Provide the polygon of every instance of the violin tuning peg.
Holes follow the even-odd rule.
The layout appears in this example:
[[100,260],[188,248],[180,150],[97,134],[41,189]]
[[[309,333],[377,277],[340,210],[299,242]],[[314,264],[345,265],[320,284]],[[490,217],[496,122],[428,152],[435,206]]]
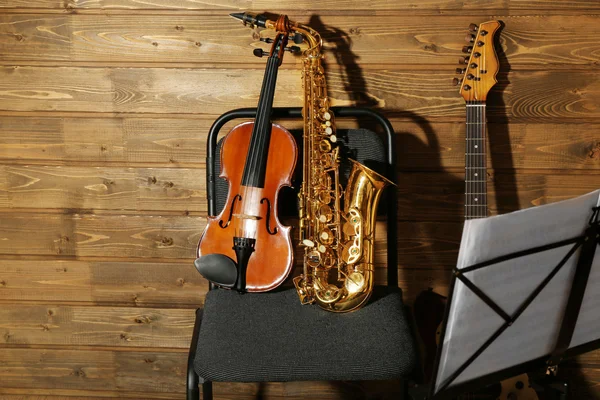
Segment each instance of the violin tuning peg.
[[255,56],[261,58],[261,57],[269,55],[269,53],[259,48],[257,48],[253,50],[254,57]]
[[284,51],[288,51],[293,54],[299,53],[301,49],[297,46],[291,46],[284,48]]
[[462,82],[457,78],[453,78],[452,82],[453,86],[456,86],[460,84],[458,83]]
[[475,35],[471,34],[467,34],[465,37],[465,40],[470,43],[474,42],[475,38]]
[[299,33],[296,33],[290,36],[290,37],[296,45],[297,44],[302,44],[304,40],[303,35]]
[[473,23],[472,22],[469,26],[469,31],[472,32],[476,32],[478,29],[478,25],[477,25]]
[[472,46],[463,46],[462,51],[464,53],[470,54],[473,48]]
[[261,37],[259,40],[268,44],[274,43],[272,42],[275,41],[271,38],[265,37]]

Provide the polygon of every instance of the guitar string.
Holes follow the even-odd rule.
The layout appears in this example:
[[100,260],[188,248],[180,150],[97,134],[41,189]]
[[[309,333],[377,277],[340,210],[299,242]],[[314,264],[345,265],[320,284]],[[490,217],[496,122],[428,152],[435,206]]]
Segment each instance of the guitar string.
[[[481,127],[480,131],[481,133],[481,145],[482,151],[481,159],[483,176],[481,184],[481,195],[482,199],[481,216],[483,217],[487,217],[487,159],[486,136],[486,131],[487,127],[486,120],[486,105],[484,101],[482,102],[480,119]],[[487,66],[486,59],[486,47],[482,48],[482,58],[481,65],[478,71],[486,71],[483,69]],[[486,45],[484,42],[484,47]]]

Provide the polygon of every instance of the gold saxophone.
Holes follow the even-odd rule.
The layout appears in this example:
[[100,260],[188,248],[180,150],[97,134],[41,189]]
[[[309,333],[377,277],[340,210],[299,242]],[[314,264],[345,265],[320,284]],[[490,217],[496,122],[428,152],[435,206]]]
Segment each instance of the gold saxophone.
[[299,224],[300,242],[304,249],[303,274],[293,279],[302,304],[316,303],[323,309],[334,312],[345,312],[354,310],[366,303],[373,290],[374,270],[373,264],[376,216],[377,205],[383,188],[392,182],[356,161],[350,160],[352,168],[345,191],[341,193],[339,166],[340,160],[333,115],[331,111],[322,61],[322,40],[320,34],[311,28],[291,21],[285,16],[281,16],[275,21],[268,20],[265,16],[246,13],[230,14],[247,25],[290,32],[298,44],[299,34],[308,47],[303,53],[303,69],[302,73],[304,96],[303,116],[304,120],[303,151],[303,181],[299,196]]
[[322,40],[318,32],[306,26],[295,24],[295,32],[302,34],[309,47],[303,53],[303,79],[304,101],[303,114],[304,120],[303,183],[299,194],[300,240],[305,249],[303,274],[293,279],[302,304],[316,303],[325,310],[336,312],[352,311],[364,305],[372,293],[374,277],[374,244],[377,205],[383,188],[392,182],[356,161],[350,160],[352,168],[343,197],[343,210],[339,166],[340,160],[335,131],[334,117],[331,111],[322,61]]

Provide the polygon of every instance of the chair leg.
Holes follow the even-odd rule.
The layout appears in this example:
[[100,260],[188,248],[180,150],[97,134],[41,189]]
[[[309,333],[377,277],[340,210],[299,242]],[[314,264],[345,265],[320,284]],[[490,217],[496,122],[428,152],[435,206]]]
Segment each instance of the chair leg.
[[194,362],[196,353],[198,338],[202,316],[202,310],[198,309],[196,312],[196,316],[192,338],[188,356],[187,373],[187,383],[186,400],[199,400],[200,393],[199,388],[199,378],[194,369]]
[[213,400],[212,387],[212,382],[208,381],[205,381],[202,385],[202,399],[205,400]]
[[409,386],[407,380],[403,379],[400,379],[400,399],[403,400],[412,400],[412,398],[409,394],[408,389]]

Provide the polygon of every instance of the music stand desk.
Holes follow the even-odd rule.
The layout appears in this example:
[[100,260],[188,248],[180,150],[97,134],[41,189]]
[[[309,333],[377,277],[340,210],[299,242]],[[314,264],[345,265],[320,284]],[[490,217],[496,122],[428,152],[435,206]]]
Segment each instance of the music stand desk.
[[583,353],[600,347],[600,256],[596,250],[600,241],[600,189],[581,197],[488,218],[465,221],[457,265],[454,270],[430,394],[430,398],[437,399],[450,398],[465,391],[475,389],[540,367],[557,365],[563,358]]

